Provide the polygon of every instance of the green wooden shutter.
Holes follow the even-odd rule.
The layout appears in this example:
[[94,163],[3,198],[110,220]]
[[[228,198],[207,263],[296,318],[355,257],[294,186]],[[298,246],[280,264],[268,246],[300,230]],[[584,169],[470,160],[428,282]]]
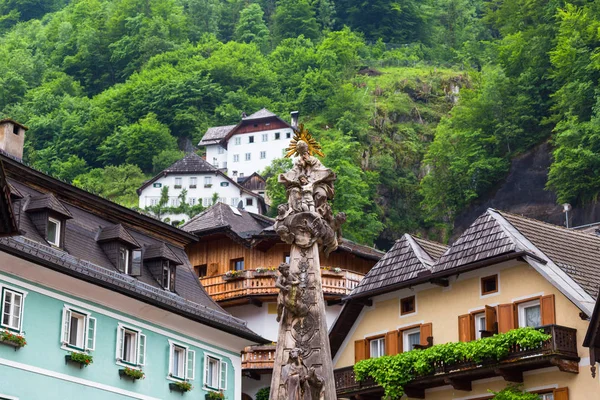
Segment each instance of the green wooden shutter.
[[95,346],[96,324],[96,318],[91,317],[87,317],[87,344],[86,349],[89,350],[95,350]]
[[223,390],[227,390],[227,363],[225,362],[220,362],[220,383],[219,388]]
[[62,343],[66,343],[65,344],[69,342],[70,323],[71,317],[71,312],[69,309],[65,308],[63,310],[63,319],[61,337]]
[[190,380],[194,380],[195,378],[195,351],[187,349],[187,366],[186,379]]
[[141,365],[145,365],[146,351],[146,336],[142,334],[139,334],[138,347],[138,364]]

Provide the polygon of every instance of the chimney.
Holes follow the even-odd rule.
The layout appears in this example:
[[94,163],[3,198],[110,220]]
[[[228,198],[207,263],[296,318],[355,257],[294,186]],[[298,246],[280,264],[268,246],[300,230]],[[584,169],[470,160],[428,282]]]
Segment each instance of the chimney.
[[18,159],[19,161],[22,160],[24,143],[25,132],[28,128],[21,124],[11,119],[2,119],[0,122],[0,150],[1,150]]
[[299,112],[297,111],[293,111],[289,114],[291,114],[291,125],[294,130],[296,130],[298,127],[298,122]]

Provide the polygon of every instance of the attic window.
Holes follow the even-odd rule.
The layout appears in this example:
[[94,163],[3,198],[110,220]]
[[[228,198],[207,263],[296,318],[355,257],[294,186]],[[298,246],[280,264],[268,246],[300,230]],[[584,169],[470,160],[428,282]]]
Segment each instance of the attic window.
[[266,122],[265,125],[266,126],[270,126],[271,123],[270,122]]
[[490,294],[498,292],[498,275],[494,275],[490,276],[481,278],[481,294],[484,295]]
[[202,264],[204,265],[199,265],[194,267],[194,269],[196,273],[199,278],[206,277],[207,275],[207,264]]
[[170,265],[169,261],[163,261],[162,268],[162,280],[161,284],[164,289],[173,292],[175,291],[175,266]]
[[13,134],[18,135],[19,133],[19,126],[15,124],[13,124]]
[[61,233],[61,221],[50,217],[48,218],[47,233],[47,241],[51,244],[57,247],[60,247]]
[[275,140],[279,140],[280,138],[280,132],[276,132],[275,135]]
[[401,299],[401,315],[404,315],[414,313],[416,309],[415,304],[415,296],[412,296]]
[[128,274],[130,269],[129,266],[130,254],[129,250],[125,247],[121,246],[119,249],[118,269],[123,272],[127,274]]
[[248,139],[248,143],[254,143],[254,136],[249,136]]

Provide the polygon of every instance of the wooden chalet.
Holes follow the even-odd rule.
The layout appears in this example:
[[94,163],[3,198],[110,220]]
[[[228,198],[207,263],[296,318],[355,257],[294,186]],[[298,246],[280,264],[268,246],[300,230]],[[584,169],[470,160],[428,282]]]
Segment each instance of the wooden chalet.
[[[570,230],[508,213],[488,209],[449,248],[405,234],[344,300],[344,308],[330,331],[338,399],[381,399],[384,390],[371,380],[358,382],[354,379],[353,364],[366,358],[416,351],[440,343],[477,340],[495,334],[526,326],[536,327],[551,335],[551,339],[534,349],[514,347],[502,360],[476,363],[461,361],[446,365],[434,365],[434,373],[416,378],[403,387],[408,398],[435,400],[460,399],[491,399],[488,390],[499,391],[509,382],[521,383],[527,391],[538,393],[541,399],[565,400],[569,398],[581,400],[596,399],[600,389],[599,380],[581,379],[579,371],[597,360],[599,340],[598,306],[590,325],[586,320],[592,313],[600,281],[600,240],[598,236]],[[583,345],[589,345],[592,351],[591,362],[585,355]],[[583,336],[589,324],[590,329],[584,343]]]
[[589,327],[585,337],[583,345],[589,349],[590,365],[593,378],[596,378],[597,370],[596,363],[600,363],[600,297],[599,295],[593,313],[591,317]]

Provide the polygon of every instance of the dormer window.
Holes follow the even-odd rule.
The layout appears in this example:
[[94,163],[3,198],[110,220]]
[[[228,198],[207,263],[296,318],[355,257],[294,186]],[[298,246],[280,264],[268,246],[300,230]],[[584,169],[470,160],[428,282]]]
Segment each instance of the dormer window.
[[119,224],[102,228],[99,233],[97,240],[106,255],[115,266],[119,272],[134,276],[141,276],[141,265],[142,255],[139,244],[123,226]]
[[52,244],[53,246],[60,247],[61,231],[61,221],[57,219],[49,217],[47,227],[47,239],[48,243]]
[[176,291],[175,290],[175,270],[176,272],[175,266],[170,265],[169,261],[163,261],[162,284],[163,288],[172,292]]
[[144,262],[159,286],[166,290],[173,292],[175,292],[176,286],[177,265],[181,265],[182,263],[172,250],[165,243],[160,243],[144,247],[144,254],[143,256]]
[[129,251],[130,250],[125,247],[120,247],[119,252],[119,263],[118,268],[119,270],[125,272],[123,273],[128,273],[130,269],[129,266],[129,255],[130,255]]

